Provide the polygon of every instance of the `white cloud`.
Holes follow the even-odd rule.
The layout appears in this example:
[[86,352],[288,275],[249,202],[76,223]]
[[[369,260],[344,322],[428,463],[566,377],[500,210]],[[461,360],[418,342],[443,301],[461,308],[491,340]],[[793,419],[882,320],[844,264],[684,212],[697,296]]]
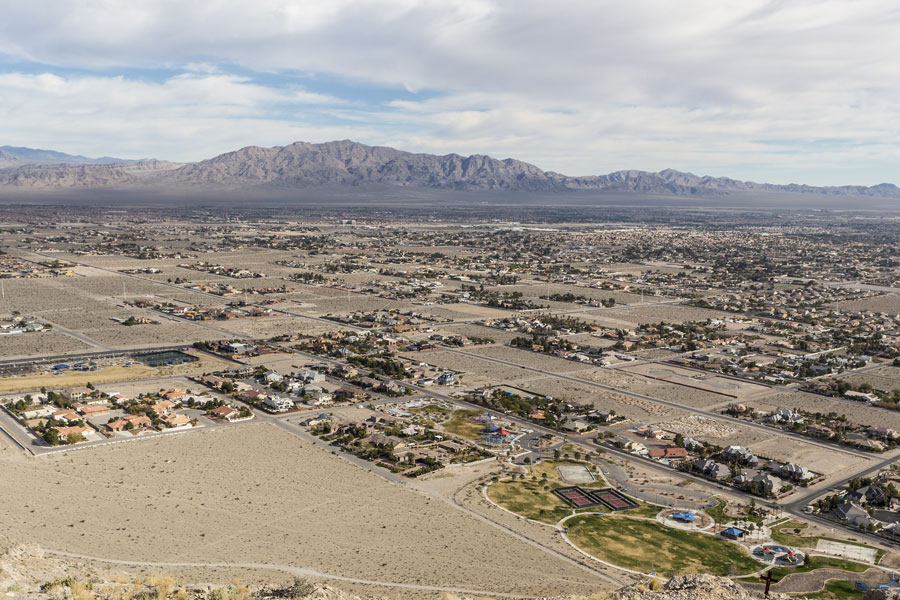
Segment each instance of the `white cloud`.
[[[159,83],[134,80],[122,77],[62,77],[51,74],[30,75],[18,73],[0,74],[0,135],[7,143],[43,147],[96,156],[115,154],[125,157],[155,157],[182,161],[196,160],[250,144],[277,145],[291,139],[328,138],[342,135],[341,129],[306,124],[303,118],[306,111],[314,115],[316,104],[343,105],[342,101],[323,95],[297,90],[275,89],[254,84],[243,78],[226,75],[183,74]],[[283,106],[296,114],[297,119],[287,120],[269,116],[273,106]]]
[[[5,17],[0,26],[0,54],[42,65],[104,71],[165,68],[189,73],[157,84],[126,78],[36,76],[23,85],[10,73],[0,83],[1,115],[11,101],[62,111],[48,120],[28,106],[19,133],[44,135],[52,145],[54,123],[74,142],[77,138],[61,115],[95,115],[108,147],[130,144],[145,134],[146,123],[130,121],[140,111],[160,126],[139,153],[194,158],[249,143],[285,143],[297,137],[314,141],[347,137],[429,151],[479,152],[520,157],[548,168],[572,174],[598,173],[618,168],[675,168],[777,181],[806,178],[813,183],[873,183],[895,177],[900,117],[900,10],[880,0],[763,1],[709,0],[614,2],[564,0],[350,1],[245,0],[129,2],[70,0],[62,12],[52,0],[0,1]],[[368,108],[317,94],[315,89],[288,91],[228,75],[234,64],[246,72],[330,74],[381,86],[441,92],[441,97]],[[334,120],[327,126],[306,116],[306,104],[326,104]],[[0,135],[9,138],[17,129],[4,115]],[[13,94],[27,88],[29,100]],[[85,86],[109,95],[85,93]],[[104,118],[118,125],[104,128]]]

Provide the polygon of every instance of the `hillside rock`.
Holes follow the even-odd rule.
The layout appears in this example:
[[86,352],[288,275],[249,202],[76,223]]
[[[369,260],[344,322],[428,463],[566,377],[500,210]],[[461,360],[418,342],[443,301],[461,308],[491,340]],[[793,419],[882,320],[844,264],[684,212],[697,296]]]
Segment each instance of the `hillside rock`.
[[[761,596],[748,591],[727,578],[721,578],[709,575],[685,575],[672,578],[658,590],[649,589],[648,584],[642,583],[627,587],[611,594],[608,600],[756,600]],[[788,596],[773,593],[769,596],[773,600],[786,600]]]

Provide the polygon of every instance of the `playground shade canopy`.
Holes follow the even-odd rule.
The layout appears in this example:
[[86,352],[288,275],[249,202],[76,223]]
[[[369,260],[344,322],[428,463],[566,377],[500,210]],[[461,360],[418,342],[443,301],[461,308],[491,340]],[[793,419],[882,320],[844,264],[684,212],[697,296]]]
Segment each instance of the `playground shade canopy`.
[[687,512],[682,512],[673,514],[672,518],[679,521],[688,522],[693,522],[697,519],[695,513],[689,511]]

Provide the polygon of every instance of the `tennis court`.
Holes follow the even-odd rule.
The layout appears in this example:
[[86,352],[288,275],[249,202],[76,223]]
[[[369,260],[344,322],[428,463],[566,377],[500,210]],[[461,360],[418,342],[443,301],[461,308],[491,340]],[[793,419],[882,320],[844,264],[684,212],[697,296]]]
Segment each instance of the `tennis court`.
[[554,490],[555,494],[576,508],[586,508],[600,505],[601,503],[589,495],[589,493],[576,486],[571,487],[558,488]]

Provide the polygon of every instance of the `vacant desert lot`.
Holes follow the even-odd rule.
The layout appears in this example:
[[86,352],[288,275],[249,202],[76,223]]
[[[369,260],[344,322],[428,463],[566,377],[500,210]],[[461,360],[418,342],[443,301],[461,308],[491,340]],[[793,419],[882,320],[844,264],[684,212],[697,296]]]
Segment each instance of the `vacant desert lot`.
[[774,429],[771,434],[765,431],[699,415],[692,414],[658,424],[666,430],[702,441],[724,446],[735,444],[746,446],[773,438],[777,435]]
[[506,366],[475,357],[443,350],[435,351],[403,353],[402,356],[409,358],[417,362],[423,362],[465,374],[464,375],[464,382],[467,387],[475,387],[493,385],[530,376],[530,372],[518,367]]
[[594,367],[579,362],[521,349],[502,346],[486,346],[482,347],[466,348],[467,352],[488,358],[511,362],[526,367],[539,369],[556,373],[567,373],[592,370]]
[[852,468],[854,472],[858,472],[868,465],[873,466],[876,461],[883,458],[865,458],[837,449],[831,450],[812,444],[789,439],[784,437],[776,437],[760,443],[749,445],[750,450],[758,454],[801,465],[813,471],[830,476],[846,475],[848,469]]
[[680,410],[642,399],[597,388],[569,380],[552,377],[545,377],[540,379],[530,380],[519,385],[532,392],[551,396],[569,401],[584,403],[589,403],[601,410],[615,410],[617,414],[638,421],[657,421],[662,418],[672,418],[686,413]]
[[873,427],[886,427],[900,430],[900,412],[867,406],[861,403],[849,400],[825,397],[820,395],[801,392],[786,392],[767,398],[763,401],[748,403],[754,408],[765,411],[771,411],[783,408],[813,412],[827,413],[834,412],[840,415],[844,415],[852,422]]
[[643,375],[655,379],[696,388],[737,398],[743,398],[764,392],[769,388],[765,386],[731,379],[696,370],[683,368],[667,364],[657,364],[645,363],[618,367],[622,370]]
[[0,336],[0,355],[4,359],[70,353],[89,352],[97,349],[61,332],[44,331],[35,333]]
[[303,566],[326,573],[382,582],[401,582],[486,590],[501,594],[588,594],[604,586],[595,576],[462,511],[444,501],[383,480],[275,426],[258,423],[139,441],[33,460],[0,462],[0,518],[9,535],[52,549],[135,561],[248,562]]
[[886,313],[892,315],[900,314],[900,295],[896,294],[886,294],[852,301],[843,302],[839,305],[842,311],[869,311]]
[[852,374],[848,376],[842,376],[839,378],[855,386],[859,386],[865,384],[870,384],[874,390],[881,390],[889,393],[895,390],[900,390],[900,380],[889,377],[883,377],[870,373],[864,373]]

